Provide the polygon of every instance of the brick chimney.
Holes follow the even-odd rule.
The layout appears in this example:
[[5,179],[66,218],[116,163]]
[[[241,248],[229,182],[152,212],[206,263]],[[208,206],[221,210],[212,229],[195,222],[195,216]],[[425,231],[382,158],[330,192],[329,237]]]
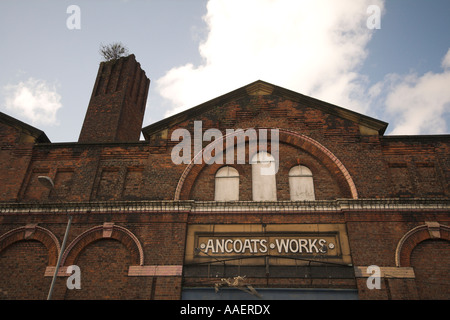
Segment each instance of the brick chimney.
[[78,142],[132,142],[139,141],[150,82],[140,65],[136,60],[134,55],[130,55],[119,59],[100,63],[96,80]]

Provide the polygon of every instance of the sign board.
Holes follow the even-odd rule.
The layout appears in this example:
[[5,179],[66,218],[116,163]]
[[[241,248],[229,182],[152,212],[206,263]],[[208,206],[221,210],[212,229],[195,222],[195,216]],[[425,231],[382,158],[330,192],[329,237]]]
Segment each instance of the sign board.
[[229,263],[248,265],[256,265],[265,263],[263,258],[269,256],[273,261],[275,257],[275,264],[284,265],[300,264],[304,261],[309,263],[310,260],[332,262],[343,264],[352,264],[345,225],[341,224],[295,224],[253,225],[238,224],[236,225],[189,225],[188,230],[185,263],[219,262],[225,260]]

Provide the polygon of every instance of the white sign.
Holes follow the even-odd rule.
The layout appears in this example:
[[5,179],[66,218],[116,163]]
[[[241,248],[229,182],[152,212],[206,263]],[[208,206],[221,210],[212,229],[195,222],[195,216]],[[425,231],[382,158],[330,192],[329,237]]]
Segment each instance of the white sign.
[[326,254],[330,248],[332,251],[335,247],[334,243],[330,242],[322,238],[275,238],[270,240],[262,238],[246,238],[242,239],[222,238],[211,238],[200,243],[199,247],[202,252],[206,254],[266,254],[270,251],[274,251],[279,254]]

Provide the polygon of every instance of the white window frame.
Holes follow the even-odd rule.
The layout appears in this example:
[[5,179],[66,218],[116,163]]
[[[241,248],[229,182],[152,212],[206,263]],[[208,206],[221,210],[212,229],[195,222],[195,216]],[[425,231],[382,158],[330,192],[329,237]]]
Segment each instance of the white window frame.
[[277,201],[276,176],[276,166],[274,157],[270,153],[263,151],[257,153],[253,156],[251,160],[252,170],[252,195],[253,201]]
[[289,181],[290,195],[291,201],[315,201],[315,192],[314,188],[313,175],[311,171],[307,166],[297,165],[290,169],[289,174]]
[[233,167],[229,166],[225,166],[220,168],[216,173],[215,178],[215,201],[239,201],[239,172]]

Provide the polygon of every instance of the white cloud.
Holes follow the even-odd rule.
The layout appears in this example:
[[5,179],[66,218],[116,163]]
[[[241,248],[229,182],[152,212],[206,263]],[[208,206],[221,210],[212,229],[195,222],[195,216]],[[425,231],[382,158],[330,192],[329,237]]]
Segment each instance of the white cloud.
[[394,121],[392,134],[399,135],[432,134],[446,133],[448,129],[446,121],[444,116],[450,112],[450,48],[442,61],[443,73],[435,73],[429,72],[421,76],[411,73],[403,76],[395,74],[388,75],[383,83],[387,87],[388,94],[386,98],[386,111]]
[[367,27],[368,19],[374,17],[367,10],[372,4],[384,11],[384,0],[314,0],[209,0],[204,19],[208,27],[207,38],[199,45],[199,52],[204,61],[200,65],[188,64],[173,68],[156,81],[156,89],[168,102],[169,107],[166,116],[180,112],[259,79],[359,112],[377,117],[384,112],[389,124],[390,134],[421,134],[444,133],[448,130],[446,119],[450,106],[450,49],[441,62],[443,73],[427,73],[421,76],[411,73],[407,75],[390,74],[382,81],[370,87],[368,78],[358,72],[367,57],[366,48],[373,34]]
[[4,87],[5,95],[5,105],[8,110],[13,113],[24,117],[29,120],[34,124],[53,125],[59,124],[58,123],[56,116],[57,111],[62,107],[61,101],[61,97],[57,92],[55,85],[50,85],[43,80],[35,79],[31,77],[29,79],[14,85],[8,85]]
[[366,57],[366,47],[373,33],[366,24],[368,18],[367,9],[370,5],[377,5],[383,10],[384,0],[313,0],[209,0],[207,7],[207,13],[204,18],[209,30],[207,38],[199,47],[199,52],[204,61],[200,66],[189,64],[172,69],[156,81],[156,88],[162,97],[169,100],[171,105],[167,115],[179,112],[259,79],[354,110],[361,112],[367,111],[369,103],[365,90],[365,78],[357,72]]

